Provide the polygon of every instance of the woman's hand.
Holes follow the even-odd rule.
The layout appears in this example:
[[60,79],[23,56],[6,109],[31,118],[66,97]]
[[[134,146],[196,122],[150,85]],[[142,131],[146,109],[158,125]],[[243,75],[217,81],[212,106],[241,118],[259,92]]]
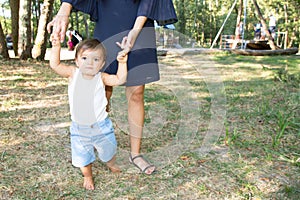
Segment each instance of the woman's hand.
[[119,52],[117,56],[117,61],[120,63],[126,63],[127,61],[127,57],[128,57],[127,55],[129,51],[127,51],[126,46],[128,38],[127,35],[125,38],[124,36],[121,43],[117,42],[117,45],[123,50]]
[[138,16],[136,20],[135,21],[134,27],[129,32],[127,37],[124,37],[121,43],[117,42],[117,44],[124,52],[129,53],[133,47],[137,38],[145,23],[147,19],[147,17],[142,16]]
[[140,28],[139,30],[135,29],[132,29],[129,33],[127,37],[126,42],[124,45],[124,52],[125,50],[128,54],[130,52],[133,47],[135,43],[136,39],[138,36],[140,32]]
[[133,29],[129,32],[128,36],[127,36],[123,38],[121,44],[120,42],[116,42],[116,43],[124,52],[129,53],[134,45],[136,39],[140,31],[140,30]]
[[[57,15],[52,21],[48,23],[47,28],[47,30],[48,32],[53,34],[60,39],[60,40],[62,43],[65,39],[65,34],[67,30],[69,22],[69,17],[66,15]],[[53,30],[50,29],[52,28]]]
[[128,38],[126,35],[125,38],[124,36],[122,40],[120,44],[120,42],[116,42],[117,45],[123,50],[125,50],[127,43]]
[[[55,37],[59,37],[60,38],[60,42],[63,42],[65,39],[65,35],[68,27],[69,21],[69,16],[71,12],[72,6],[71,4],[63,2],[57,14],[52,21],[47,24],[47,30],[48,32],[53,34]],[[52,29],[54,30],[51,30]]]

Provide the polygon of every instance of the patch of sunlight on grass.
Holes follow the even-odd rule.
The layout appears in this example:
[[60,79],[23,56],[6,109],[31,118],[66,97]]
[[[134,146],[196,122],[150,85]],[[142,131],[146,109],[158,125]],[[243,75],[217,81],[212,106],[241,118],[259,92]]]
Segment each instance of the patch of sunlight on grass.
[[9,69],[5,70],[5,73],[10,74],[14,74],[14,76],[16,76],[21,75],[19,76],[30,75],[35,76],[39,73],[36,70],[31,68],[18,66],[17,69],[15,66],[13,69]]
[[37,101],[31,101],[31,103],[29,104],[27,103],[20,105],[20,103],[14,105],[10,103],[11,104],[7,104],[7,110],[20,110],[25,109],[42,108],[51,108],[60,106],[65,104],[66,102],[59,100],[52,100],[50,105],[49,103],[49,100],[39,100]]
[[16,75],[14,76],[8,76],[1,78],[0,77],[0,81],[17,81],[24,80],[24,78],[25,77]]
[[258,94],[254,92],[248,92],[246,93],[241,93],[237,95],[240,97],[254,97]]
[[70,125],[70,121],[66,122],[53,123],[41,124],[37,125],[34,127],[36,131],[43,132],[53,132],[53,130],[61,129],[66,128],[68,128]]
[[5,139],[1,139],[0,142],[0,146],[8,147],[11,146],[11,147],[16,146],[24,142],[24,139],[19,139],[13,138],[9,139],[7,138],[3,138]]
[[10,100],[2,102],[1,109],[2,110],[8,110],[12,108],[21,104],[22,102],[21,100],[15,99],[10,99]]

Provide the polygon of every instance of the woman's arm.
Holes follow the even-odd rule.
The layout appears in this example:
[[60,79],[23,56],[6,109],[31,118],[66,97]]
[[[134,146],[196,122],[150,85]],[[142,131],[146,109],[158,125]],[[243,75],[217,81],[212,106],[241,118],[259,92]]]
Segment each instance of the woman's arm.
[[59,40],[59,38],[52,34],[50,37],[50,39],[52,43],[52,47],[50,57],[50,67],[58,74],[63,77],[69,78],[72,77],[73,74],[75,70],[75,67],[69,66],[64,65],[60,63],[60,58],[61,46]]

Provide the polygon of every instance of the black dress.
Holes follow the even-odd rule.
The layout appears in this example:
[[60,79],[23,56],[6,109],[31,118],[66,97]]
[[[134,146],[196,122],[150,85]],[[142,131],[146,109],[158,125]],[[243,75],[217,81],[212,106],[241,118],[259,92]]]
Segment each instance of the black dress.
[[133,86],[142,85],[159,80],[159,71],[158,67],[156,45],[154,25],[154,19],[161,25],[168,23],[175,23],[177,20],[173,5],[171,0],[63,0],[61,1],[71,3],[75,10],[78,10],[89,14],[92,20],[96,22],[94,33],[94,38],[96,38],[102,42],[106,48],[107,52],[106,66],[105,66],[104,71],[111,74],[116,74],[117,70],[117,64],[116,57],[120,49],[116,44],[116,42],[121,42],[123,37],[127,35],[129,31],[133,28],[134,23],[137,16],[145,16],[148,18],[136,41],[134,46],[128,56],[128,74],[126,86]]

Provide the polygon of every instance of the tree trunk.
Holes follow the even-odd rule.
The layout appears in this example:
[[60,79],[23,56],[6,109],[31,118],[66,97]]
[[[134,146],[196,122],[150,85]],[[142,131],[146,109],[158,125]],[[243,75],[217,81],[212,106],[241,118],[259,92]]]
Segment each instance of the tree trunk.
[[265,20],[264,19],[261,12],[256,0],[253,0],[253,2],[255,9],[262,24],[264,30],[268,38],[268,40],[270,44],[270,46],[272,50],[276,50],[276,46],[275,45],[272,37],[268,30],[268,27]]
[[174,1],[174,3],[177,9],[177,15],[178,19],[180,19],[177,23],[178,31],[179,33],[183,33],[179,35],[179,42],[181,42],[185,43],[184,39],[186,38],[182,37],[186,32],[186,24],[185,9],[186,9],[185,6],[185,0],[178,0]]
[[178,24],[178,31],[183,34],[185,34],[186,30],[185,29],[186,25],[185,10],[185,1],[183,0],[177,0],[176,3],[176,7],[179,8],[178,11],[178,18],[181,19],[177,22]]
[[[296,26],[294,26],[291,33],[291,38],[287,46],[287,48],[291,48],[295,40],[297,40],[297,33],[300,37],[300,27]],[[298,17],[294,17],[293,22],[295,24],[297,24],[298,19],[296,18]],[[300,50],[300,42],[299,44],[299,52]]]
[[288,48],[290,49],[286,49],[268,50],[254,50],[248,49],[244,50],[236,49],[232,49],[229,51],[235,54],[243,55],[256,56],[262,56],[279,55],[293,55],[297,53],[298,52],[298,48]]
[[4,26],[2,29],[4,34],[4,31],[5,29],[8,34],[7,29],[8,31],[7,22],[7,17],[5,16],[5,12],[4,8],[7,7],[5,5],[5,1],[2,5],[0,4],[2,9],[1,12],[2,10],[1,16],[3,16],[3,20]]
[[210,15],[209,16],[209,37],[210,45],[212,45],[213,41],[212,29],[213,17],[211,6],[211,2],[212,3],[210,0],[209,5],[209,9],[208,7]]
[[47,36],[48,36],[46,28],[47,24],[50,20],[51,14],[52,13],[54,0],[44,0],[43,8],[42,9],[42,13],[40,17],[39,22],[37,34],[35,41],[35,43],[32,51],[33,57],[39,60],[44,60],[46,52],[47,46]]
[[11,9],[12,30],[12,34],[13,46],[14,54],[17,55],[18,55],[18,46],[19,28],[19,15],[20,1],[18,0],[9,0],[10,9]]
[[32,16],[33,14],[32,21],[32,27],[33,25],[32,32],[33,38],[36,38],[37,33],[37,29],[39,21],[40,14],[39,16],[38,13],[37,8],[38,6],[36,5],[40,3],[36,1],[38,0],[32,0]]
[[8,49],[7,48],[5,36],[3,31],[1,21],[0,24],[0,51],[1,49],[0,54],[5,59],[9,59]]
[[19,9],[20,14],[19,23],[20,27],[18,47],[18,55],[20,55],[20,59],[26,60],[27,59],[32,57],[31,54],[32,45],[31,42],[31,0],[24,0],[20,1],[20,11]]
[[[205,24],[206,20],[205,22],[206,18],[205,20],[205,15],[201,15],[201,41],[200,41],[203,46],[206,42],[205,37]],[[204,8],[202,8],[200,9],[204,11],[203,12],[205,11]]]
[[235,33],[235,37],[236,39],[240,39],[240,25],[242,13],[243,5],[243,0],[239,0],[239,5],[237,13],[236,28]]
[[285,27],[286,25],[285,32],[284,45],[284,49],[288,48],[287,47],[288,41],[288,17],[287,6],[288,6],[286,2],[284,5],[285,20]]

